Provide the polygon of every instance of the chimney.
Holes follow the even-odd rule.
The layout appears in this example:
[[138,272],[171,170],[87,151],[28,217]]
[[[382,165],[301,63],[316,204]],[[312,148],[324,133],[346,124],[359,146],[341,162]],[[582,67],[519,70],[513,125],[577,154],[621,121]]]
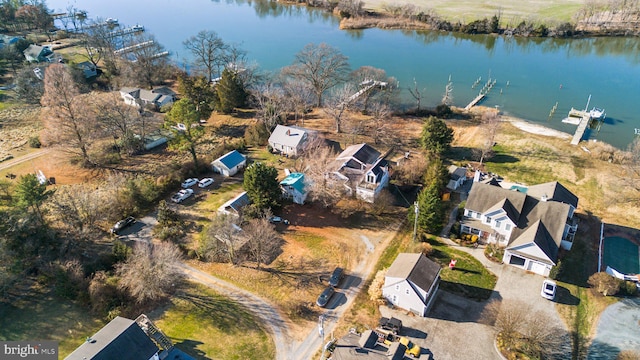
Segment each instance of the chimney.
[[542,194],[541,201],[542,201],[546,202],[548,199],[548,197],[545,193],[543,196]]
[[289,136],[291,135],[290,129],[289,128],[286,132],[286,135]]

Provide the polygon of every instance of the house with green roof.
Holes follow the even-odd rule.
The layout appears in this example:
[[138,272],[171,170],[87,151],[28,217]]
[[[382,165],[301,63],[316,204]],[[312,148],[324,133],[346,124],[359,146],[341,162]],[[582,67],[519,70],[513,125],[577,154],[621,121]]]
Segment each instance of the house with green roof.
[[294,203],[303,205],[306,199],[308,192],[305,187],[305,179],[304,174],[300,173],[292,173],[281,181],[280,184],[284,198],[291,199]]

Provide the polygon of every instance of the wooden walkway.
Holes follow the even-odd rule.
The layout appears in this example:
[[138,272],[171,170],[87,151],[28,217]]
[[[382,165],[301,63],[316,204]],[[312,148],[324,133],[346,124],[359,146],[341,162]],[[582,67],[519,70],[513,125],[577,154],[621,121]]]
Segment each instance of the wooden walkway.
[[478,104],[486,95],[484,93],[480,93],[477,97],[472,100],[472,101],[463,109],[468,111],[469,110],[474,106]]
[[387,82],[377,81],[364,81],[361,85],[367,84],[367,85],[357,92],[351,96],[342,103],[342,107],[349,104],[367,92],[371,90],[375,87],[385,88],[387,86]]
[[571,145],[578,145],[582,138],[591,119],[589,112],[585,112],[578,126],[571,142]]

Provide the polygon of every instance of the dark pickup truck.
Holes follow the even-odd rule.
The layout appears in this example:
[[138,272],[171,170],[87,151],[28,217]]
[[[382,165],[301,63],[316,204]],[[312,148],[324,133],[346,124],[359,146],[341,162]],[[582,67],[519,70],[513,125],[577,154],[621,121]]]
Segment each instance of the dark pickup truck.
[[379,322],[379,327],[385,330],[391,331],[392,333],[397,335],[402,328],[402,321],[398,319],[393,317],[391,318],[382,317]]

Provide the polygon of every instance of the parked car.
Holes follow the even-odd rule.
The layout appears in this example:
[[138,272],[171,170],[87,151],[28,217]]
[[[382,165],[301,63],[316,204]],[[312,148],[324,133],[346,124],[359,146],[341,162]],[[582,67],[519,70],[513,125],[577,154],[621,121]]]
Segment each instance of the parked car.
[[335,291],[333,287],[330,286],[324,289],[324,290],[318,298],[316,302],[318,306],[322,307],[326,306],[330,299],[333,295]]
[[136,221],[134,217],[129,216],[117,222],[110,230],[111,233],[117,235],[119,231],[134,223]]
[[176,203],[180,203],[189,198],[195,192],[191,189],[183,189],[178,192],[171,197],[171,201],[175,202]]
[[402,328],[402,321],[398,319],[393,317],[391,318],[382,317],[379,322],[379,327],[382,329],[391,331],[392,333],[397,335],[400,331]]
[[198,179],[196,178],[188,178],[190,179],[186,179],[181,185],[183,189],[184,188],[186,189],[191,187],[197,183],[198,183]]
[[549,300],[554,300],[556,292],[556,288],[557,288],[556,282],[547,279],[543,281],[541,292],[541,296]]
[[282,223],[286,225],[289,225],[290,222],[289,221],[278,216],[274,216],[270,218],[269,219],[270,222],[275,224],[280,223]]
[[333,287],[337,287],[344,276],[344,271],[341,267],[336,267],[331,276],[329,281],[329,285]]
[[198,187],[203,188],[205,188],[209,186],[214,183],[214,179],[212,178],[204,178],[199,181],[198,182]]

